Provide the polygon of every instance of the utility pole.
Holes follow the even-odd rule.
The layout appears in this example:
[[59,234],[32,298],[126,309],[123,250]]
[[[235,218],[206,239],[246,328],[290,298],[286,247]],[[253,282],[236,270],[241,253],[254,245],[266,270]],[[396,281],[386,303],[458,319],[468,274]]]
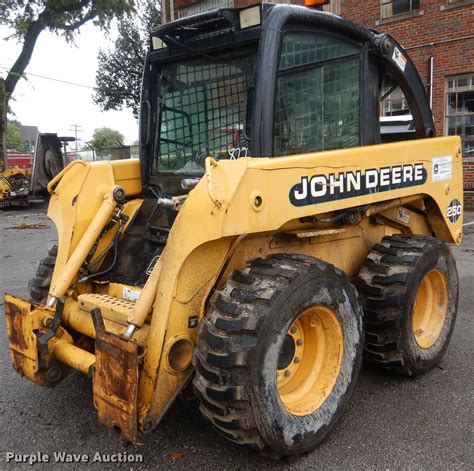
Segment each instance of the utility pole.
[[78,149],[78,133],[83,132],[82,126],[77,124],[71,124],[69,129],[70,131],[74,131],[75,137],[75,151],[77,157]]

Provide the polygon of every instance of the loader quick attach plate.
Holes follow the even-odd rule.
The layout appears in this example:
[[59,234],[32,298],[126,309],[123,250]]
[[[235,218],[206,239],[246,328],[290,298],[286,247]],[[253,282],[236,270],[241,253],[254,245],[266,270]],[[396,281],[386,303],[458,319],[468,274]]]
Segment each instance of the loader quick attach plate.
[[41,318],[47,317],[51,317],[51,312],[42,307],[23,300],[8,294],[5,294],[5,315],[9,340],[9,344],[12,362],[14,369],[22,376],[24,376],[34,382],[46,387],[55,387],[63,379],[67,376],[69,368],[61,363],[53,359],[42,357],[38,349],[38,339],[37,335],[41,334],[39,327]]
[[138,437],[137,418],[138,372],[138,346],[133,340],[126,340],[112,333],[97,328],[95,348],[96,361],[94,370],[93,385],[94,404],[98,412],[100,422],[108,427],[120,429],[124,439],[135,444],[143,443]]
[[36,337],[33,331],[33,321],[34,317],[31,312],[32,305],[20,299],[7,294],[5,297],[5,313],[11,356],[14,369],[22,376],[25,376],[31,380],[36,382],[36,376],[35,374],[38,370],[39,363]]

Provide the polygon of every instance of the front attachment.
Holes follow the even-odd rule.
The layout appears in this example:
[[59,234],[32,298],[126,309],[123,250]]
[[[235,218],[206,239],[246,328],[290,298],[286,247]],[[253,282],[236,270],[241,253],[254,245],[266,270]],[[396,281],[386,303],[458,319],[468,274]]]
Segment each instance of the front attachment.
[[54,387],[67,375],[69,368],[51,357],[46,350],[46,355],[40,353],[38,346],[38,338],[41,334],[40,325],[51,316],[51,312],[6,293],[5,300],[5,315],[12,363],[15,370],[21,375],[43,386]]
[[100,422],[108,427],[119,429],[124,439],[135,444],[141,444],[142,440],[138,437],[137,416],[138,372],[138,346],[134,340],[126,340],[112,333],[101,329],[97,329],[95,347],[96,362],[94,368],[93,385],[94,405],[97,409]]

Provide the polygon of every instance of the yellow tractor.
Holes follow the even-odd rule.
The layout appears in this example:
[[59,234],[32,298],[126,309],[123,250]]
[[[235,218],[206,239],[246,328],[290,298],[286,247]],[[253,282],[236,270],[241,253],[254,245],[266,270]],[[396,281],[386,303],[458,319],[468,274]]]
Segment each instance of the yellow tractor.
[[[446,351],[453,329],[458,305],[458,281],[455,262],[446,243],[462,243],[462,157],[459,137],[436,138],[432,116],[422,82],[405,50],[390,36],[365,29],[334,15],[298,6],[264,4],[244,9],[222,9],[174,21],[152,33],[143,78],[140,130],[141,160],[73,162],[48,183],[51,196],[48,214],[57,227],[59,242],[40,263],[35,277],[30,282],[31,301],[6,295],[6,316],[12,361],[16,372],[44,386],[55,387],[72,368],[92,377],[93,403],[102,424],[118,430],[129,442],[142,443],[181,391],[192,383],[203,416],[228,439],[274,456],[294,455],[310,451],[329,434],[354,391],[363,356],[380,367],[414,377],[434,368]],[[380,100],[400,86],[410,107],[413,124],[401,132],[380,132]]]
[[0,208],[9,206],[12,200],[18,200],[18,202],[23,202],[29,194],[30,188],[31,170],[27,169],[23,169],[17,166],[15,166],[0,173]]

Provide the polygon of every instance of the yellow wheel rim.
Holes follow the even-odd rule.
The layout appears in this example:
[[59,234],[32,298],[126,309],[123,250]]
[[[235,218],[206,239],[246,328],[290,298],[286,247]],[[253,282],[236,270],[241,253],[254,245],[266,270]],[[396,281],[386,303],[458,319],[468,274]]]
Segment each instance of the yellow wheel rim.
[[302,416],[310,414],[320,407],[331,393],[340,372],[343,355],[343,331],[337,316],[330,308],[323,306],[314,306],[304,311],[291,325],[286,335],[280,352],[276,377],[278,394],[282,403],[289,413],[298,416]]
[[435,269],[428,273],[423,279],[419,287],[414,306],[412,320],[412,327],[415,340],[420,347],[426,349],[431,347],[437,341],[441,334],[447,316],[448,304],[448,287],[446,277],[444,273]]

